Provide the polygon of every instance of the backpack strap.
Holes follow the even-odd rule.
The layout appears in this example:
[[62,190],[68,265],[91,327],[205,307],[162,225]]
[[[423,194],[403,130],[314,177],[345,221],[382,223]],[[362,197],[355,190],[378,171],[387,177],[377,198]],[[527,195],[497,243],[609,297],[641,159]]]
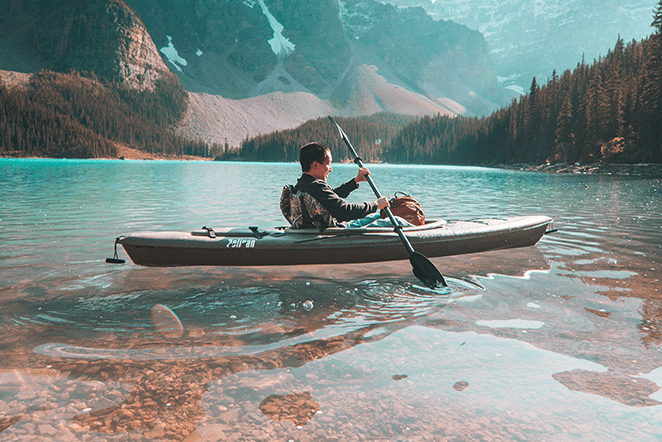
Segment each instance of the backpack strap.
[[292,226],[293,224],[292,214],[291,207],[291,200],[294,193],[294,189],[292,185],[285,185],[282,190],[280,201],[280,209],[283,215]]
[[299,193],[300,197],[308,219],[310,223],[307,225],[312,225],[322,231],[329,227],[337,226],[337,222],[330,213],[319,201],[309,194],[305,193]]

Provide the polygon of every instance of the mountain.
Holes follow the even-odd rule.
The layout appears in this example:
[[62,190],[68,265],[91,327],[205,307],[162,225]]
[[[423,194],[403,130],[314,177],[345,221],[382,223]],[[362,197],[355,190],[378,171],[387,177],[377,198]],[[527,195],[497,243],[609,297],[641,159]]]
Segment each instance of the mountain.
[[585,57],[587,63],[605,54],[616,44],[619,34],[624,41],[639,40],[652,33],[651,17],[658,0],[488,0],[482,1],[456,0],[379,0],[385,3],[406,7],[423,7],[434,20],[451,20],[481,32],[489,43],[491,56],[498,76],[502,77],[503,86],[511,86],[514,90],[528,91],[535,75],[541,84],[556,70],[559,75],[566,69],[572,69]]
[[156,79],[175,74],[189,94],[189,110],[183,122],[182,134],[208,142],[235,145],[247,137],[296,126],[307,120],[329,114],[352,116],[388,111],[410,114],[486,115],[513,97],[498,87],[487,43],[480,33],[450,21],[435,21],[421,8],[403,9],[369,0],[132,0],[0,0],[0,70],[34,73],[42,69],[92,71],[100,78],[122,82],[139,90],[152,87]]
[[138,12],[158,46],[165,48],[171,56],[171,67],[187,90],[201,95],[191,94],[191,109],[184,130],[187,135],[211,141],[236,145],[245,137],[299,125],[307,120],[328,114],[354,116],[386,111],[412,114],[485,115],[509,101],[514,95],[499,89],[485,39],[477,32],[451,22],[433,21],[422,8],[401,9],[372,0],[322,0],[311,2],[304,0],[184,1],[127,0]]
[[0,2],[0,30],[0,68],[10,71],[35,72],[44,69],[63,71],[70,69],[81,71],[94,71],[97,76],[110,80],[118,81],[138,90],[152,88],[158,79],[172,76],[140,18],[122,0],[108,0],[86,1],[66,0],[54,1],[40,0],[4,1]]
[[[490,100],[497,96],[495,77],[484,39],[479,33],[450,22],[435,22],[420,8],[402,10],[370,0],[322,0],[311,2],[305,0],[183,1],[127,0],[143,19],[151,35],[160,46],[176,48],[177,57],[185,63],[173,62],[176,72],[187,89],[194,92],[203,92],[234,99],[254,97],[277,91],[311,93],[322,99],[333,100],[336,107],[362,111],[361,99],[369,86],[359,83],[366,77],[374,77],[364,66],[377,66],[378,76],[386,79],[388,83],[424,95],[440,85],[429,81],[430,76],[438,77],[447,72],[454,77],[450,80],[461,88],[472,90]],[[346,90],[358,85],[360,90],[353,96]]]
[[[382,146],[383,161],[400,162],[474,165],[499,164],[534,164],[538,170],[540,164],[561,164],[554,170],[584,174],[590,167],[568,167],[599,162],[615,164],[646,164],[662,162],[662,36],[662,1],[655,14],[655,25],[658,31],[640,42],[634,41],[626,44],[620,38],[608,55],[590,64],[581,63],[573,70],[567,70],[541,87],[534,84],[530,92],[484,119],[439,116],[421,118],[409,124]],[[625,168],[622,173],[640,175],[638,168]]]

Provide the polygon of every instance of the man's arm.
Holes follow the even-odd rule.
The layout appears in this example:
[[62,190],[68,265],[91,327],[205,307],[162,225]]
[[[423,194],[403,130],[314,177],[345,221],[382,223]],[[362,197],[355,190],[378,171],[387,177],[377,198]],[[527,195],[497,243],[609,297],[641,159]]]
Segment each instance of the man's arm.
[[347,198],[351,192],[359,188],[359,186],[355,179],[352,179],[336,188],[332,191],[342,198]]
[[368,180],[365,177],[370,174],[369,170],[365,167],[360,167],[356,177],[333,190],[341,197],[346,198],[354,190],[356,190],[359,186],[359,182]]
[[313,181],[309,187],[305,191],[319,201],[331,214],[335,218],[340,222],[353,220],[362,218],[378,210],[378,202],[354,203],[350,203],[342,199],[358,187],[357,183],[353,179],[335,189],[331,189],[326,183],[320,180]]

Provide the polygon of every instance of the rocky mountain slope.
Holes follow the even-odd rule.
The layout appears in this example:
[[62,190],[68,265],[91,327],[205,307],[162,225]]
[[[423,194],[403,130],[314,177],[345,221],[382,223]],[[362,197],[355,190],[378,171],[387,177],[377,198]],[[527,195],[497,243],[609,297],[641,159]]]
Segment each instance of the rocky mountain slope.
[[99,77],[119,80],[139,89],[150,86],[159,76],[176,74],[190,94],[190,105],[182,133],[214,143],[236,145],[247,136],[292,127],[308,119],[329,114],[349,116],[385,111],[415,114],[487,114],[513,97],[499,88],[486,41],[481,34],[457,23],[432,20],[421,8],[401,9],[370,0],[125,0],[22,0],[0,0],[0,70],[34,72],[41,69],[94,71]]
[[652,33],[651,22],[652,11],[658,2],[654,0],[550,0],[546,1],[534,0],[379,0],[385,3],[407,7],[421,6],[436,20],[451,20],[481,32],[489,43],[491,55],[498,75],[505,78],[504,83],[528,92],[533,76],[537,77],[539,83],[545,83],[555,68],[559,74],[566,69],[573,69],[584,56],[588,64],[614,47],[619,35],[627,42],[633,39],[639,40]]
[[44,68],[59,71],[71,69],[82,71],[94,71],[97,76],[122,82],[138,90],[153,87],[155,81],[164,76],[172,76],[138,15],[120,0],[104,0],[79,2],[71,0],[50,1],[40,0],[25,0],[21,2],[11,1],[0,1],[1,20],[0,47],[0,68],[20,72],[34,72]]

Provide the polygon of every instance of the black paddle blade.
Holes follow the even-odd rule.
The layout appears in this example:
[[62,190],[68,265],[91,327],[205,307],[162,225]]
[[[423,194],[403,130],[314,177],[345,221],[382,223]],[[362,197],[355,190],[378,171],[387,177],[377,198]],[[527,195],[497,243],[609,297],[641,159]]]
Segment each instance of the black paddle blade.
[[412,265],[414,274],[423,284],[432,289],[437,288],[440,284],[446,288],[447,284],[443,276],[430,260],[426,257],[418,252],[414,252],[411,256],[410,261]]

